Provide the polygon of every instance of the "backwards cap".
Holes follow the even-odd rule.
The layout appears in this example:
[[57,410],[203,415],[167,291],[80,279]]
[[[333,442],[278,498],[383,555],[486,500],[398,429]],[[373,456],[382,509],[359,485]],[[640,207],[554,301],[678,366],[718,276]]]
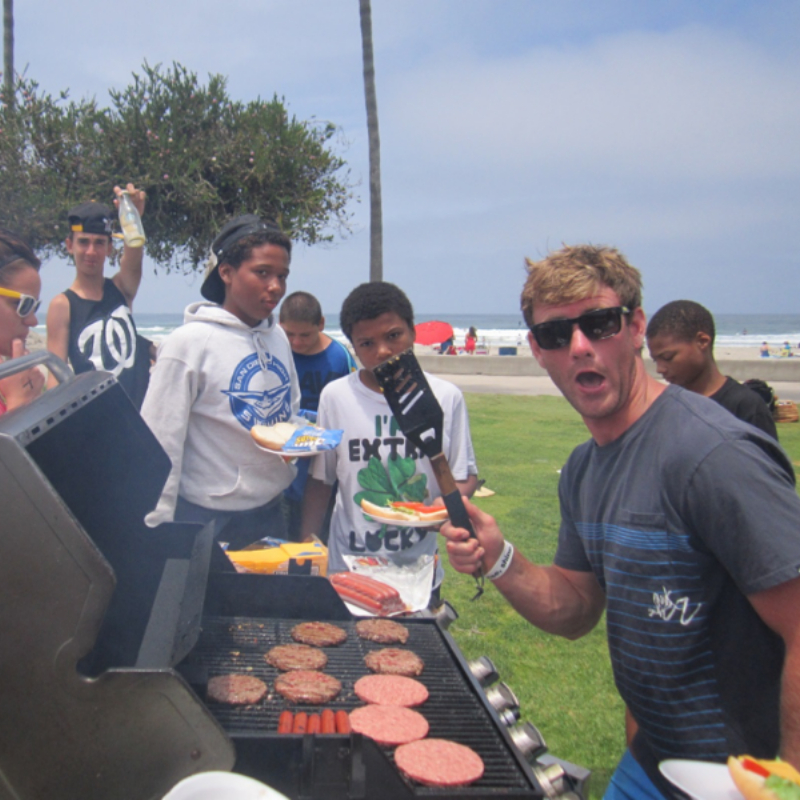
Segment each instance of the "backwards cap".
[[234,244],[247,236],[267,230],[281,231],[273,221],[266,222],[254,215],[248,214],[234,218],[225,224],[211,245],[211,255],[208,261],[206,275],[201,288],[201,294],[205,299],[218,304],[223,304],[225,297],[225,287],[218,270],[219,264],[224,263],[228,252]]
[[111,226],[111,210],[105,205],[94,202],[87,202],[68,210],[68,219],[71,232],[82,232],[110,236],[112,231]]

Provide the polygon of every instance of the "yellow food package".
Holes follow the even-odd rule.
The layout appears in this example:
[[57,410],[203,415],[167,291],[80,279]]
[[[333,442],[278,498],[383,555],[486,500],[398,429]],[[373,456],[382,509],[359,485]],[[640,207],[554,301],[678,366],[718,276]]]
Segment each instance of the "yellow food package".
[[290,561],[301,567],[310,563],[310,575],[327,576],[328,551],[326,547],[319,541],[305,543],[284,543],[277,547],[273,547],[235,551],[226,551],[227,555],[237,568],[248,572],[268,574],[288,574]]

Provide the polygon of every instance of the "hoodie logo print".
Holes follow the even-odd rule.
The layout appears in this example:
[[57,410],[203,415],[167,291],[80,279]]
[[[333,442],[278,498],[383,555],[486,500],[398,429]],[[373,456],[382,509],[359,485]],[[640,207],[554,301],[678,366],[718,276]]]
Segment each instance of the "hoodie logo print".
[[229,397],[231,411],[242,426],[248,430],[257,424],[270,425],[286,420],[291,416],[290,390],[291,384],[288,370],[281,361],[268,354],[264,358],[264,370],[259,363],[258,354],[254,352],[242,360],[234,370],[229,389],[222,392]]

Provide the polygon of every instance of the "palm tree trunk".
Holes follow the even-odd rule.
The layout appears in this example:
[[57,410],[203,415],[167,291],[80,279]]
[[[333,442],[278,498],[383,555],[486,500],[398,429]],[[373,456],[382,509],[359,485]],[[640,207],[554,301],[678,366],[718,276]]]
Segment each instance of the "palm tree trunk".
[[368,132],[369,160],[370,216],[370,281],[381,281],[383,277],[382,252],[382,214],[380,160],[380,144],[375,79],[370,0],[360,0],[360,17],[362,40],[362,58]]
[[4,87],[5,101],[9,109],[13,108],[14,102],[14,59],[13,0],[4,0],[4,67],[3,71],[4,75]]

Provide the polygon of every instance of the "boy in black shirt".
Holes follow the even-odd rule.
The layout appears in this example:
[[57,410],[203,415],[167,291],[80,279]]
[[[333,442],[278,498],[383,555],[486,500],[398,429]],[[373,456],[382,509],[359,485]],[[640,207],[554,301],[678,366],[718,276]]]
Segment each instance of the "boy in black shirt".
[[762,398],[754,391],[721,373],[715,361],[713,353],[715,326],[711,313],[700,304],[686,299],[668,303],[656,312],[650,320],[646,332],[648,347],[659,374],[667,381],[714,400],[740,419],[757,427],[774,438],[778,439],[776,426],[769,408]]

